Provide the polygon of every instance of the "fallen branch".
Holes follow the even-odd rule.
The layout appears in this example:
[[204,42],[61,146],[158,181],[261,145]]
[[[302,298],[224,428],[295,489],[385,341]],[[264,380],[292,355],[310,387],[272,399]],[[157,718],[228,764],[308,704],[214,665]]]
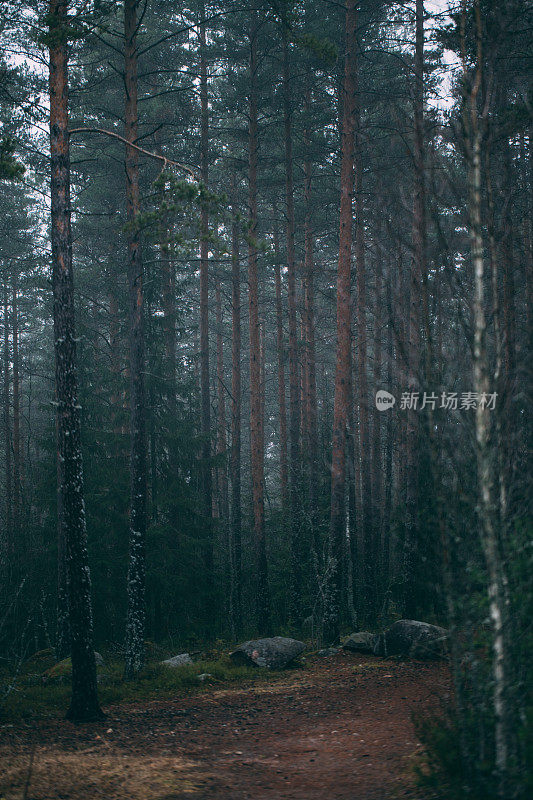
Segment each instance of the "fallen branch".
[[112,131],[96,127],[81,127],[69,130],[69,135],[80,133],[99,133],[114,138],[131,147],[143,154],[147,156],[163,162],[163,169],[168,166],[173,166],[187,172],[198,183],[200,179],[195,172],[188,167],[161,154],[158,154],[141,147],[129,141],[117,133]]

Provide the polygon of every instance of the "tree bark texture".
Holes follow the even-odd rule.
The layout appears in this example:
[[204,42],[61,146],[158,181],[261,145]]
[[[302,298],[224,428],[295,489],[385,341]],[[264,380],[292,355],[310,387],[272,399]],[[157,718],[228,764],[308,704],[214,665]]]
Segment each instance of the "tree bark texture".
[[264,464],[261,392],[261,354],[260,341],[258,269],[257,232],[257,175],[258,153],[258,114],[257,81],[258,60],[257,53],[258,20],[256,10],[251,10],[250,15],[250,76],[249,99],[249,228],[248,263],[250,363],[250,430],[251,452],[252,494],[256,564],[256,602],[257,624],[260,633],[266,635],[270,628],[270,602],[266,548],[264,505]]
[[372,517],[372,478],[371,449],[369,425],[369,401],[367,379],[367,331],[366,308],[366,272],[363,192],[363,169],[360,96],[357,41],[354,45],[355,146],[355,171],[356,269],[357,300],[356,311],[357,339],[357,362],[355,371],[356,385],[354,395],[358,408],[361,497],[361,516],[363,555],[363,601],[362,605],[367,620],[372,623],[376,613],[376,595],[378,575],[376,571],[377,557],[376,539]]
[[[282,507],[286,511],[289,506],[287,447],[287,425],[285,379],[285,355],[283,324],[282,281],[281,272],[281,264],[279,246],[279,235],[277,227],[277,222],[274,218],[273,238],[274,242],[274,260],[275,282],[277,362],[279,425],[280,460],[280,480]],[[274,209],[274,217],[277,210]]]
[[[200,268],[200,368],[202,456],[201,461],[203,510],[206,528],[204,547],[204,563],[208,576],[212,574],[213,566],[213,550],[211,518],[212,514],[211,430],[209,345],[209,320],[208,311],[209,293],[208,289],[209,251],[208,231],[209,217],[207,206],[204,202],[201,209]],[[203,22],[199,25],[200,47],[200,93],[201,115],[200,136],[201,180],[207,189],[209,177],[208,171],[209,163],[209,127],[208,88],[206,50],[206,26]],[[200,20],[205,19],[205,8],[203,3],[200,3]]]
[[74,721],[84,721],[101,717],[98,699],[93,639],[90,575],[88,562],[81,445],[80,408],[78,402],[78,391],[70,210],[70,162],[68,124],[68,54],[65,31],[68,5],[60,0],[49,0],[49,60],[51,188],[51,229],[56,401],[57,405],[58,458],[61,463],[61,501],[67,555],[72,668],[72,695],[67,717]]
[[301,603],[302,595],[302,562],[303,548],[301,540],[302,533],[301,494],[302,485],[301,474],[300,431],[300,400],[296,284],[294,193],[293,176],[291,78],[290,52],[287,33],[284,29],[283,38],[283,94],[285,165],[287,268],[288,296],[289,360],[289,469],[291,568],[290,611],[292,621],[298,629],[302,615]]
[[355,90],[357,13],[355,0],[346,0],[346,40],[341,167],[340,232],[337,283],[337,341],[332,448],[331,481],[331,500],[327,588],[325,602],[323,632],[324,640],[329,643],[338,641],[339,632],[342,579],[342,563],[345,529],[346,430],[347,429],[351,364],[350,350],[351,344],[351,303],[350,299],[351,269],[352,209],[354,178]]
[[[126,208],[128,225],[129,348],[130,390],[130,526],[129,531],[128,602],[126,633],[126,653],[125,674],[129,679],[138,674],[144,664],[145,604],[145,554],[147,487],[147,451],[146,428],[145,368],[143,265],[140,235],[135,225],[140,209],[138,150],[126,145]],[[125,138],[130,142],[136,143],[138,122],[137,99],[137,14],[138,0],[125,0],[124,9],[125,97]]]
[[232,493],[231,514],[230,570],[230,612],[232,632],[237,635],[242,626],[242,576],[241,533],[242,524],[241,511],[241,305],[239,227],[237,217],[237,204],[234,198],[233,202],[232,243],[232,389],[231,419],[231,489]]
[[[408,391],[418,391],[420,387],[420,306],[422,295],[422,284],[425,267],[426,234],[425,213],[425,198],[423,110],[424,86],[424,11],[423,0],[416,0],[414,84],[414,184],[412,240],[413,244],[410,278],[409,302],[408,367]],[[419,554],[418,485],[419,475],[418,464],[419,422],[418,411],[412,408],[407,414],[406,447],[406,487],[403,595],[404,612],[407,616],[415,617],[420,607],[420,600],[415,582],[416,565]]]

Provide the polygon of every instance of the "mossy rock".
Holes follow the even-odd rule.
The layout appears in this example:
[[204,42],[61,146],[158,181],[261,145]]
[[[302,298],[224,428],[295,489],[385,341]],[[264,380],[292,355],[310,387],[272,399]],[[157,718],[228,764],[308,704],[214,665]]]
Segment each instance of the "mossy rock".
[[[70,656],[62,661],[58,662],[44,672],[42,676],[43,683],[53,682],[58,683],[62,683],[71,678],[72,668],[72,662]],[[102,658],[99,653],[95,653],[97,672],[105,665]]]
[[159,645],[149,640],[145,640],[144,643],[145,661],[158,661],[162,659],[166,654],[166,650]]
[[56,658],[54,650],[52,648],[48,648],[36,652],[25,662],[24,667],[25,671],[32,672],[39,672],[41,673],[51,668],[56,662]]

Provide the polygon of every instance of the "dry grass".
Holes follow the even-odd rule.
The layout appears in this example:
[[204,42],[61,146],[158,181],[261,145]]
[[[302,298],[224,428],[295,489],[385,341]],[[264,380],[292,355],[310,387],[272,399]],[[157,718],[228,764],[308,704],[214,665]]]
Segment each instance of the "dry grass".
[[111,750],[103,738],[99,737],[100,741],[90,748],[71,752],[62,752],[56,748],[40,748],[35,751],[32,768],[29,775],[29,757],[17,757],[8,764],[0,765],[0,800],[20,800],[25,797],[29,800],[45,800],[75,798],[79,800],[97,800],[101,798],[116,800],[175,800],[179,798],[200,797],[208,775],[202,772],[194,762],[166,755],[148,756],[117,751],[116,747]]

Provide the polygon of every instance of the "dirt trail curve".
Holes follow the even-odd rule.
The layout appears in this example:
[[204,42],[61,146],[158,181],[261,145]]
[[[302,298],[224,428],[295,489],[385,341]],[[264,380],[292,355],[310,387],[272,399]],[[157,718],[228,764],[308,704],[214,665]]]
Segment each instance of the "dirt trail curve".
[[[332,658],[312,660],[306,670],[292,670],[280,681],[244,689],[212,690],[202,695],[109,708],[106,723],[76,727],[63,721],[43,721],[34,729],[18,727],[6,730],[0,747],[0,799],[5,800],[99,800],[252,800],[383,800],[387,798],[419,798],[413,787],[410,765],[421,749],[413,730],[410,714],[436,706],[447,690],[448,677],[445,665],[414,662],[396,664],[369,657],[340,653]],[[33,761],[29,787],[24,795],[32,749]]]

